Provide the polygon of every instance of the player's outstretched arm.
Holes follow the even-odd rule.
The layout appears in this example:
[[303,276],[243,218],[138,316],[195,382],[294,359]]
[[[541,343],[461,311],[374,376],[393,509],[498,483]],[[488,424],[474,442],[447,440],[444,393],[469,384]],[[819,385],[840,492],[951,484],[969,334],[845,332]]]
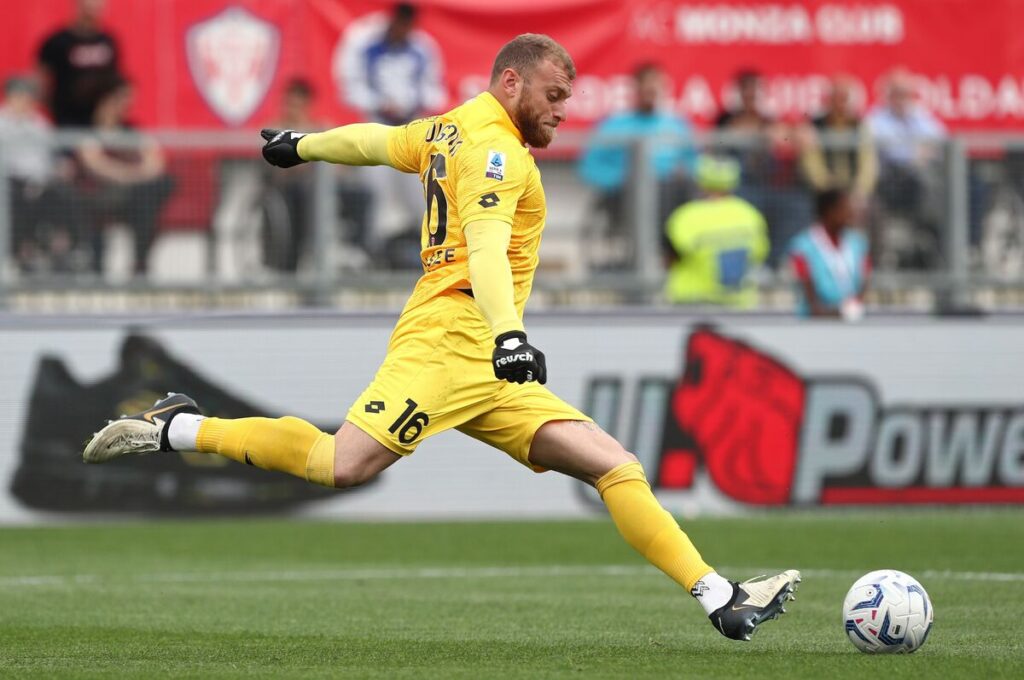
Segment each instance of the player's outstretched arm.
[[321,161],[356,166],[379,165],[392,165],[388,151],[388,136],[394,128],[376,123],[363,123],[343,126],[319,133],[303,133],[292,130],[263,129],[260,134],[266,141],[262,152],[267,162],[278,167],[287,168],[309,161]]
[[547,377],[545,355],[529,344],[522,322],[515,308],[513,280],[507,252],[511,236],[511,225],[499,220],[480,220],[468,224],[465,229],[468,249],[468,265],[474,297],[485,318],[490,325],[495,339],[492,361],[496,379],[519,383],[537,381],[544,384]]

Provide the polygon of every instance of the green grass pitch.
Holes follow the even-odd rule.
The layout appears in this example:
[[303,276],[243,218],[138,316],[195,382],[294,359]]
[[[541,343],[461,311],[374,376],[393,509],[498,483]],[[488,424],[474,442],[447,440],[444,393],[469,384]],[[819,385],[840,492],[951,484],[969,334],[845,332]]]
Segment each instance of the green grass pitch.
[[[1024,674],[1020,619],[1024,603],[1024,511],[896,511],[843,514],[770,513],[743,519],[703,519],[682,523],[709,560],[729,576],[745,578],[789,566],[804,570],[804,582],[786,617],[764,625],[749,644],[730,642],[713,630],[695,601],[627,548],[608,521],[384,524],[283,521],[150,522],[46,528],[0,528],[0,677],[75,678],[95,677],[356,678],[825,678],[1022,678]],[[844,593],[857,576],[872,569],[892,567],[921,579],[936,606],[936,621],[929,641],[916,655],[884,657],[862,655],[844,638],[840,610]]]

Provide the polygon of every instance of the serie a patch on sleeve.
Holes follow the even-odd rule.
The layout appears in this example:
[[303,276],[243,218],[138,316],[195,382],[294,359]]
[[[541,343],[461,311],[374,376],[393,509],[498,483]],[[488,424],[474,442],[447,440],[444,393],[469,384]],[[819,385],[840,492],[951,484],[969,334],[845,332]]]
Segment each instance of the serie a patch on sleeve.
[[488,152],[485,176],[487,178],[498,180],[503,180],[504,176],[504,171],[506,158],[504,153],[490,150]]

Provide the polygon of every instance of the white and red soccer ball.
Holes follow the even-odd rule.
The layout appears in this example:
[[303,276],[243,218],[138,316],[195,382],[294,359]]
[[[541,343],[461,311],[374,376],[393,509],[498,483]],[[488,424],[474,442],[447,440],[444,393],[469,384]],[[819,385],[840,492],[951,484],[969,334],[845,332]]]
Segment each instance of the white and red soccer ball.
[[934,620],[934,612],[929,596],[919,582],[905,573],[894,570],[881,570],[868,573],[855,582],[844,599],[843,614],[845,630],[851,642],[860,650],[867,653],[910,653],[916,651],[926,640]]

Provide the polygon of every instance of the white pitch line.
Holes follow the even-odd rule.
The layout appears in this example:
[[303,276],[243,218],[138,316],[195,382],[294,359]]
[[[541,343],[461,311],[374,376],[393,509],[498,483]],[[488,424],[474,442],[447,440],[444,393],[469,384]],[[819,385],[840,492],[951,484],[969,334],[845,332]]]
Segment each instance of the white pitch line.
[[[197,572],[157,573],[122,577],[119,582],[140,583],[201,583],[335,581],[445,579],[470,579],[542,577],[547,578],[586,576],[637,576],[659,573],[651,567],[624,565],[548,565],[548,566],[399,568],[388,567],[335,570],[301,570],[283,571]],[[97,583],[103,580],[98,575],[82,574],[66,576],[57,575],[49,576],[0,577],[0,587],[33,586],[62,586],[81,583]]]
[[[209,572],[204,571],[159,573],[114,577],[91,574],[22,576],[0,577],[0,588],[35,587],[57,587],[129,583],[143,584],[172,583],[290,582],[439,579],[540,578],[559,578],[589,576],[606,577],[651,576],[660,573],[652,567],[643,565],[543,565],[538,566],[397,568],[393,567],[323,570]],[[1024,573],[924,570],[911,574],[921,580],[951,580],[989,582],[1024,582]],[[810,568],[801,570],[805,579],[822,578],[856,578],[862,575],[860,571]],[[722,567],[724,573],[741,575],[777,573],[780,568]]]
[[275,581],[332,580],[448,579],[453,578],[507,578],[530,577],[607,576],[638,575],[648,572],[654,573],[653,569],[642,566],[618,565],[547,565],[543,566],[396,568],[390,567],[313,571],[247,572],[206,573],[200,572],[154,574],[138,577],[140,582]]

